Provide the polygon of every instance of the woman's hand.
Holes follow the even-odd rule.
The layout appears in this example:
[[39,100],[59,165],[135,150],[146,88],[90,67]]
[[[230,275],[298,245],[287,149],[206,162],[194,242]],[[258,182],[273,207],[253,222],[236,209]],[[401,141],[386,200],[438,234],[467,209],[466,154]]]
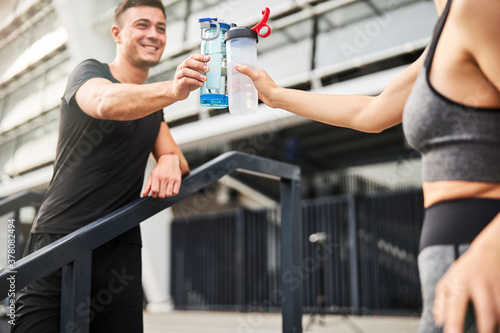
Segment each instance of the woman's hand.
[[273,108],[279,107],[276,102],[276,93],[281,87],[276,84],[271,78],[265,70],[259,69],[256,71],[251,68],[247,65],[235,64],[235,69],[242,73],[246,75],[251,78],[259,94],[259,99],[267,105]]
[[437,284],[433,311],[436,324],[444,326],[444,333],[464,333],[464,321],[469,302],[472,301],[475,311],[476,324],[479,333],[497,333],[500,326],[500,241],[499,233],[500,213],[481,234],[474,241],[469,248],[449,269]]

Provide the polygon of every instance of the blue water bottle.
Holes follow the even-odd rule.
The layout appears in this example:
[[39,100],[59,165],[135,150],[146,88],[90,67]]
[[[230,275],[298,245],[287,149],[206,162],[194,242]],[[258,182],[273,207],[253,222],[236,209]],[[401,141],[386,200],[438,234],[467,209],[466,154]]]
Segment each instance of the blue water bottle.
[[201,18],[199,20],[201,31],[201,53],[210,56],[210,60],[207,64],[210,69],[208,73],[206,73],[207,79],[201,89],[200,103],[204,108],[220,109],[228,107],[227,84],[227,70],[226,47],[224,41],[225,33],[230,29],[230,25],[220,21],[216,18]]

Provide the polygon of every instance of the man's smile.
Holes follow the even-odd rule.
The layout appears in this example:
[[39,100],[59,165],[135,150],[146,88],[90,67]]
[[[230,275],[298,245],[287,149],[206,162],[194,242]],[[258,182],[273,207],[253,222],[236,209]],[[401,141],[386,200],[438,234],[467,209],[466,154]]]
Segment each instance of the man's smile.
[[148,45],[142,45],[143,47],[149,50],[157,51],[159,48],[160,47]]

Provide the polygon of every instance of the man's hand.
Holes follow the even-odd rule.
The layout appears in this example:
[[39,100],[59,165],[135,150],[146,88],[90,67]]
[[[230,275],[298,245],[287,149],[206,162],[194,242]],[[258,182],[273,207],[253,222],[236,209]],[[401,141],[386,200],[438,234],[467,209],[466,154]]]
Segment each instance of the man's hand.
[[179,100],[183,100],[187,98],[190,92],[197,89],[203,85],[207,78],[205,75],[199,72],[209,72],[209,67],[204,63],[209,61],[210,57],[202,54],[193,54],[178,66],[173,80],[172,81],[173,95]]
[[157,164],[149,176],[141,196],[146,196],[150,193],[152,197],[157,198],[155,197],[163,198],[173,196],[178,194],[180,189],[182,176],[180,166],[180,161],[178,156],[174,154],[167,154],[161,156],[158,160]]

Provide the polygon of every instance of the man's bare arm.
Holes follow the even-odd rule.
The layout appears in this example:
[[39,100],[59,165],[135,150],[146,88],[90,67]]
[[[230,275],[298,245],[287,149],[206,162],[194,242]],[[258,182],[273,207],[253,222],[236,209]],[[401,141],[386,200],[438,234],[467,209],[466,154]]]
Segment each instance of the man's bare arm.
[[103,78],[94,78],[89,80],[82,85],[77,92],[75,98],[79,106],[84,112],[93,117],[100,119],[120,120],[124,121],[138,119],[148,115],[176,102],[187,98],[190,92],[197,89],[202,86],[207,77],[199,72],[208,70],[203,61],[207,61],[206,56],[200,54],[198,55],[193,55],[181,63],[178,67],[173,80],[148,84],[115,83]]

